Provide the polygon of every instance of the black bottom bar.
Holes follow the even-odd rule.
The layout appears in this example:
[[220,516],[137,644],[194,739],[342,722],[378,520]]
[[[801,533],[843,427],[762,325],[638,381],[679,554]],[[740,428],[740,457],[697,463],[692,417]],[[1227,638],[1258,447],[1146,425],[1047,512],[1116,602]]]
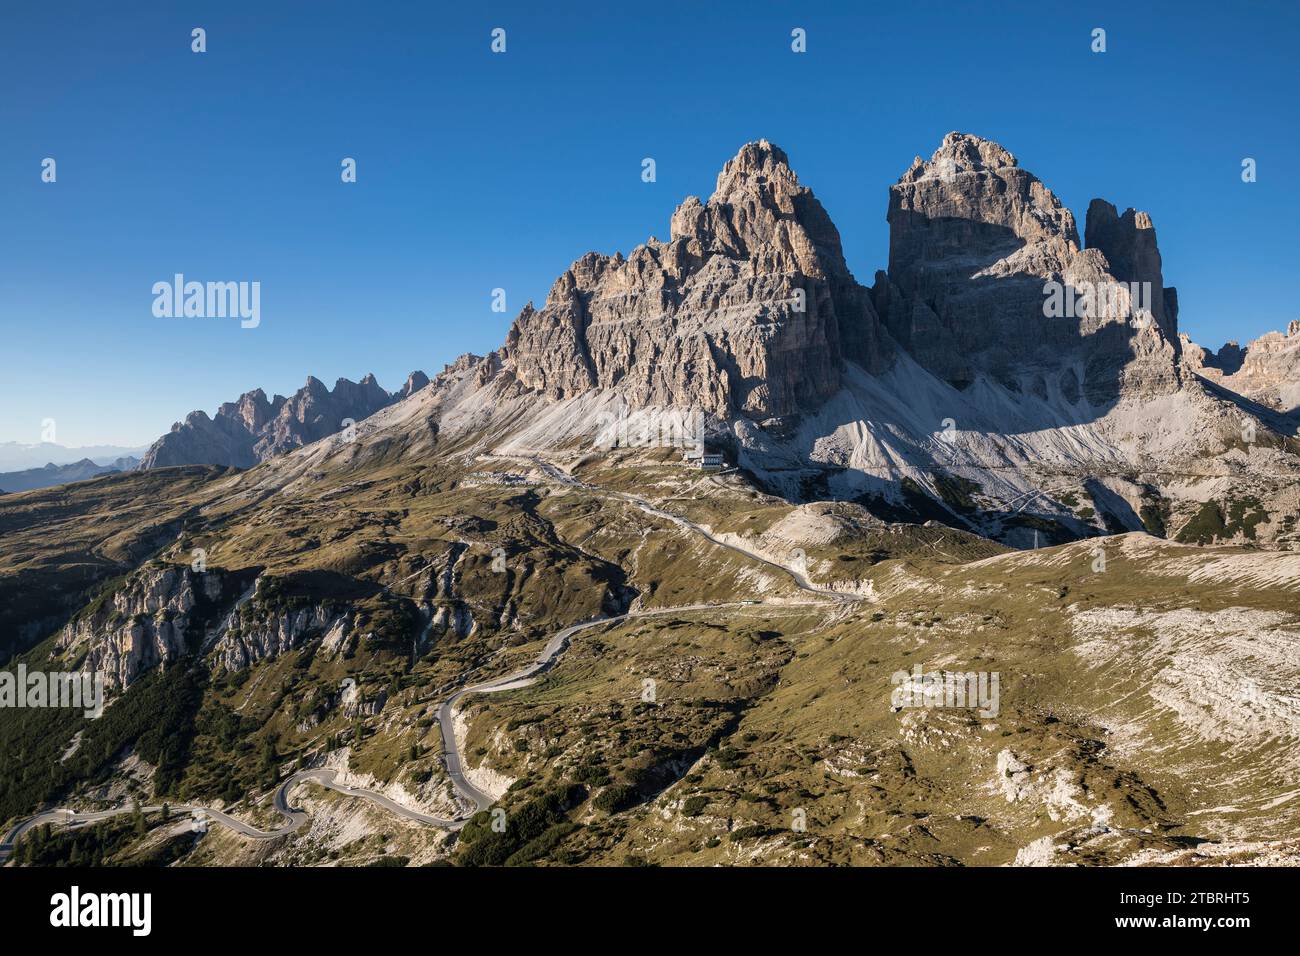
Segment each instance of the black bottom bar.
[[[992,940],[996,931],[1069,933],[1071,940],[1200,934],[1228,945],[1241,933],[1267,927],[1278,933],[1294,918],[1287,873],[1266,869],[852,869],[464,869],[441,867],[422,869],[0,869],[0,918],[13,933],[120,940],[129,945],[143,939],[212,943],[266,940],[266,929],[302,942],[371,943],[407,932],[481,936],[485,946],[496,950],[509,936],[554,935],[560,926],[583,929],[578,938],[595,941],[588,933],[603,926],[623,935],[638,925],[651,935],[690,923],[695,943],[715,925],[719,939],[760,932],[792,920],[828,943],[837,935],[875,934],[888,924],[943,937],[966,926],[976,939]],[[51,926],[51,915],[69,922],[73,886],[88,917],[101,903],[94,894],[149,894],[149,937],[136,937],[129,916],[142,925],[143,907],[107,906],[122,913],[117,927]]]

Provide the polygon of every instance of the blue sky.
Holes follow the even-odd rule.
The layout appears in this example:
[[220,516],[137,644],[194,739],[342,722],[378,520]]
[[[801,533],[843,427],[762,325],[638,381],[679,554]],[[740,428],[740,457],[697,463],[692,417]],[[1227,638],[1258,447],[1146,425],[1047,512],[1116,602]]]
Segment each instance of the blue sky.
[[[209,410],[253,387],[288,394],[312,374],[328,382],[372,371],[391,389],[414,367],[433,373],[460,353],[499,346],[515,313],[586,250],[626,251],[652,234],[666,239],[671,212],[686,194],[709,195],[719,168],[745,141],[765,137],[782,146],[840,227],[849,265],[865,284],[887,263],[886,187],[954,128],[997,139],[1052,188],[1080,219],[1094,195],[1151,212],[1158,231],[1167,281],[1180,289],[1181,327],[1204,345],[1248,339],[1300,316],[1294,295],[1300,214],[1296,49],[1300,20],[1295,4],[1146,3],[727,3],[582,4],[296,3],[50,3],[6,0],[0,20],[0,336],[3,346],[0,440],[38,441],[42,419],[55,418],[59,443],[147,443],[194,407]],[[243,330],[236,319],[155,319],[151,286],[179,272],[198,280],[260,281],[262,325]],[[341,158],[357,159],[358,183],[340,183]],[[208,53],[191,53],[190,29],[207,29]],[[489,52],[492,28],[507,29],[507,53]],[[790,52],[792,28],[807,29],[808,53]],[[1258,182],[1241,183],[1241,158],[1257,159]],[[40,162],[57,159],[58,183],[40,182]],[[1107,29],[1107,53],[1090,52],[1092,28]],[[508,313],[490,311],[492,288],[506,288]],[[656,158],[657,183],[641,182],[641,159]]]

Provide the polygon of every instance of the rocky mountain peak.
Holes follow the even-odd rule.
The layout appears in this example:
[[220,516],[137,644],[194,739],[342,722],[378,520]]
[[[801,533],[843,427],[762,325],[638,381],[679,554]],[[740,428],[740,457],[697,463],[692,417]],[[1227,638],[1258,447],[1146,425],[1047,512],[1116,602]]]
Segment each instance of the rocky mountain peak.
[[430,380],[424,372],[419,370],[415,370],[410,373],[405,383],[399,391],[399,396],[404,399],[412,394],[428,385]]
[[1107,259],[1109,273],[1122,283],[1148,283],[1151,294],[1149,308],[1161,328],[1170,338],[1177,338],[1177,299],[1167,295],[1163,284],[1162,263],[1154,226],[1148,213],[1128,208],[1121,216],[1114,205],[1102,199],[1093,199],[1086,215],[1085,242],[1087,247],[1099,249]]
[[839,233],[813,191],[800,183],[784,151],[764,139],[744,145],[735,157],[728,161],[718,176],[715,191],[706,204],[694,196],[687,198],[674,213],[669,227],[672,240],[686,240],[692,253],[764,259],[763,267],[773,270],[782,268],[813,277],[848,276]]
[[314,376],[309,374],[303,388],[298,394],[305,392],[309,394],[328,394],[330,390],[322,381]]
[[998,170],[1019,166],[1016,157],[999,144],[975,135],[954,131],[947,134],[928,162],[918,155],[900,181],[915,182],[929,177],[938,178],[953,174]]
[[[708,201],[709,205],[738,201],[742,204],[761,195],[788,196],[807,190],[800,184],[784,150],[763,139],[744,144],[734,157],[726,162],[716,178],[715,190]],[[684,204],[700,204],[698,197],[688,197]]]
[[967,133],[949,133],[927,162],[918,157],[890,191],[888,219],[891,229],[890,274],[919,264],[916,237],[908,226],[924,221],[958,219],[970,224],[968,229],[953,235],[949,229],[942,233],[948,240],[973,239],[978,247],[992,248],[1017,242],[1028,249],[1018,258],[1037,272],[1062,266],[1080,247],[1074,216],[1036,176],[1019,166],[1015,156],[998,144]]
[[243,394],[236,402],[221,406],[227,417],[236,419],[248,430],[259,430],[275,413],[284,400],[281,396],[276,396],[276,404],[269,401],[262,389],[257,388]]
[[[1097,248],[1081,249],[1075,218],[1052,191],[997,143],[964,133],[949,133],[928,161],[918,158],[889,191],[890,256],[888,273],[878,279],[872,296],[890,332],[924,367],[961,389],[983,374],[1016,391],[1027,390],[1048,398],[1062,382],[1067,405],[1083,397],[1095,405],[1115,400],[1121,392],[1163,392],[1178,387],[1175,293],[1164,289],[1153,228],[1145,214],[1119,216],[1110,204],[1098,201],[1090,211],[1090,234]],[[1120,282],[1150,281],[1151,301],[1137,301]],[[1055,307],[1050,299],[1054,288],[1063,307]],[[1155,324],[1142,319],[1144,312],[1155,315]],[[1078,303],[1081,290],[1092,296]]]
[[[347,418],[357,423],[409,393],[406,389],[391,395],[381,387],[373,374],[366,374],[359,383],[339,377],[332,391],[316,376],[307,376],[304,386],[289,398],[277,395],[270,402],[261,388],[244,393],[237,401],[222,404],[211,419],[203,410],[194,411],[151,446],[142,459],[140,468],[193,464],[211,464],[244,468],[338,432]],[[424,373],[412,373],[407,387],[414,385]]]
[[788,157],[784,150],[764,138],[744,144],[735,157],[725,163],[717,178],[719,192],[724,191],[724,184],[737,176],[754,173],[788,175],[793,177]]
[[1222,370],[1226,375],[1235,374],[1244,364],[1246,352],[1236,340],[1229,340],[1214,354],[1214,361],[1207,363]]
[[526,306],[514,323],[501,353],[503,366],[522,386],[561,400],[594,389],[620,389],[631,405],[691,406],[723,418],[739,413],[759,419],[791,415],[820,404],[839,388],[842,359],[850,358],[873,370],[884,367],[890,348],[866,291],[853,280],[844,262],[838,232],[812,191],[800,183],[783,151],[764,140],[744,145],[724,166],[708,202],[689,196],[672,215],[668,243],[652,239],[624,256],[588,253],[557,278],[541,311]]
[[340,376],[329,396],[336,402],[344,402],[359,406],[369,406],[382,407],[390,402],[392,396],[380,386],[374,375],[370,372],[357,383]]

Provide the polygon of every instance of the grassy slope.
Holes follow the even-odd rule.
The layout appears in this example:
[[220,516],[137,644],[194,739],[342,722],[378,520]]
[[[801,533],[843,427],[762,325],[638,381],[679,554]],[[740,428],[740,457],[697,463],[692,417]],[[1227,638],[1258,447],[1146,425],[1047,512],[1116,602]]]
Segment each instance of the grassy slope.
[[[758,608],[641,621],[580,637],[560,665],[535,687],[473,702],[469,753],[519,781],[502,805],[542,821],[510,855],[517,862],[712,862],[1003,863],[1036,838],[1078,831],[1100,809],[1113,828],[1104,838],[1079,838],[1078,860],[1108,862],[1145,845],[1167,850],[1232,833],[1232,820],[1192,813],[1238,801],[1255,833],[1284,833],[1290,817],[1264,809],[1286,780],[1285,740],[1249,748],[1199,738],[1155,756],[1110,739],[1135,723],[1160,742],[1187,737],[1186,719],[1150,703],[1162,663],[1149,655],[1151,624],[1136,626],[1114,661],[1099,668],[1078,658],[1073,621],[1088,611],[1135,607],[1173,612],[1194,604],[1212,613],[1238,607],[1292,615],[1294,592],[1260,587],[1188,586],[1186,573],[1164,570],[1151,554],[1112,557],[1105,574],[1092,571],[1094,542],[972,562],[1004,550],[950,529],[864,527],[826,547],[808,546],[810,560],[830,565],[830,580],[870,581],[877,599],[854,609]],[[294,495],[231,500],[211,469],[177,469],[0,499],[0,522],[9,522],[0,589],[41,568],[51,581],[74,581],[83,562],[103,577],[162,548],[171,560],[188,561],[188,547],[205,547],[214,566],[264,569],[309,599],[379,600],[467,607],[478,625],[469,635],[436,635],[411,662],[412,616],[373,616],[375,636],[335,658],[309,645],[234,675],[218,674],[204,692],[175,794],[255,796],[295,762],[346,746],[353,771],[405,787],[435,805],[447,788],[438,766],[433,709],[457,676],[504,673],[558,627],[637,600],[650,607],[755,597],[800,598],[784,576],[604,494],[561,489],[500,460],[467,467],[382,460],[324,476]],[[593,461],[579,470],[583,479],[606,489],[633,491],[721,532],[767,532],[791,510],[731,479],[700,486],[699,475],[675,465]],[[916,664],[1001,672],[1002,713],[985,721],[964,710],[891,712],[889,675]],[[348,676],[390,699],[378,715],[346,716],[329,700]],[[1018,800],[1008,802],[997,755],[1007,750],[1027,766]],[[656,681],[657,703],[640,700],[647,678]],[[507,572],[492,570],[495,547],[506,555]],[[439,584],[451,562],[451,592]],[[252,819],[266,808],[242,804]]]
[[208,467],[188,467],[116,474],[83,482],[0,497],[0,657],[0,661],[27,648],[57,629],[96,587],[112,577],[126,573],[159,548],[175,539],[184,524],[195,519],[199,507],[220,495],[222,470]]
[[[654,753],[665,724],[690,735],[676,691],[658,708],[636,707],[638,677],[700,671],[715,678],[762,673],[708,755],[652,801],[610,813],[597,809],[601,786],[567,818],[584,826],[559,840],[545,858],[557,862],[761,863],[1007,863],[1039,837],[1072,847],[1058,860],[1110,864],[1141,850],[1175,853],[1209,841],[1282,840],[1297,824],[1286,798],[1296,768],[1294,738],[1261,729],[1230,741],[1189,713],[1163,705],[1178,672],[1150,653],[1153,626],[1107,626],[1100,635],[1115,651],[1081,655],[1087,635],[1071,624],[1091,614],[1138,607],[1146,614],[1185,614],[1189,599],[1186,575],[1173,569],[1189,550],[1133,537],[1097,573],[1091,542],[956,567],[889,564],[881,568],[881,601],[844,616],[799,621],[755,607],[739,618],[694,621],[684,643],[664,624],[647,622],[585,641],[541,685],[479,704],[471,739],[491,764],[536,786],[583,779],[580,768],[595,755],[610,771],[606,787],[635,780],[634,754]],[[968,710],[890,711],[891,673],[917,665],[1000,672],[1000,714],[987,720]],[[1224,628],[1220,615],[1234,609],[1279,617],[1280,636],[1300,634],[1293,588],[1201,586],[1191,596],[1208,617],[1197,658],[1269,636]],[[1014,780],[997,761],[1005,751],[1027,768]],[[1213,703],[1225,719],[1248,705],[1220,696]],[[774,643],[736,641],[766,624]],[[1291,654],[1288,672],[1273,675],[1284,689],[1300,669]],[[527,792],[508,794],[505,806],[520,806]]]

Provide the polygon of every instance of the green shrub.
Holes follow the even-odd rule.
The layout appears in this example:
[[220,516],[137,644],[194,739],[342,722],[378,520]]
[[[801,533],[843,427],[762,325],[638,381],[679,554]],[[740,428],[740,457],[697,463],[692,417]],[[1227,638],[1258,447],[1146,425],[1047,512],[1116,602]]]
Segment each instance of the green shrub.
[[639,798],[639,794],[635,787],[625,784],[620,784],[607,787],[593,800],[593,806],[605,812],[612,814],[620,812],[635,804]]
[[1206,501],[1195,516],[1179,531],[1176,540],[1182,543],[1208,544],[1224,536],[1225,528],[1222,512],[1215,501]]
[[693,817],[700,815],[708,804],[708,799],[700,795],[690,797],[685,801],[681,812],[684,816]]
[[579,783],[555,787],[507,814],[505,828],[501,833],[491,829],[492,815],[486,811],[476,814],[463,829],[461,839],[465,849],[459,856],[458,863],[465,866],[502,865],[512,856],[557,824],[563,822],[566,812],[586,798],[587,792]]

